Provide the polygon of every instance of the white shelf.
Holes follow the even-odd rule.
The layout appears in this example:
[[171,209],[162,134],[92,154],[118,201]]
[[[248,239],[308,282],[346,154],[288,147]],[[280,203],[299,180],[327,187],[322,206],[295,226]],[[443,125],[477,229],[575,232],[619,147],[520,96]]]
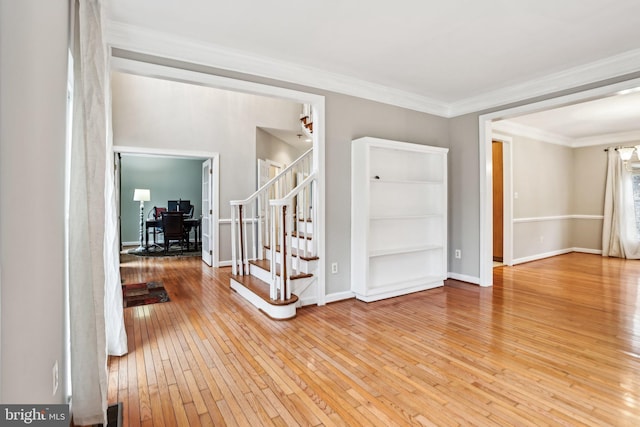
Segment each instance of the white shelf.
[[371,289],[367,294],[360,294],[356,293],[356,298],[366,302],[372,302],[383,299],[404,295],[411,293],[423,291],[443,286],[444,278],[432,276],[426,276],[410,281],[405,281],[397,283],[391,283],[384,286]]
[[407,220],[418,220],[434,218],[439,218],[443,215],[434,213],[433,214],[415,215],[397,215],[375,216],[371,216],[369,219],[372,221],[384,221]]
[[372,178],[371,181],[372,183],[389,184],[398,184],[402,185],[411,184],[431,184],[433,185],[442,184],[442,180],[430,180],[426,181],[418,180],[394,180],[378,179]]
[[382,284],[376,286],[370,294],[377,294],[394,291],[404,287],[411,288],[439,282],[441,282],[445,279],[441,276],[436,276],[424,275],[426,276],[413,277],[409,279],[405,279],[401,281],[395,281],[389,282]]
[[358,299],[369,301],[397,296],[443,285],[447,267],[447,149],[366,137],[352,142],[351,258],[352,262],[351,275],[352,290]]
[[417,252],[428,251],[443,249],[443,247],[438,245],[423,245],[425,246],[398,248],[394,248],[375,250],[369,252],[369,257],[376,257],[401,254]]

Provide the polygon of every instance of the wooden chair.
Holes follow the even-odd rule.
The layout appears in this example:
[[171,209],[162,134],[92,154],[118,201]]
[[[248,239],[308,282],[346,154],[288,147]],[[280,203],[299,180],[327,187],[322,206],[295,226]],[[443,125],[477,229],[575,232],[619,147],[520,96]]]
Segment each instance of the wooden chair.
[[162,222],[164,233],[164,252],[167,253],[171,244],[171,241],[178,241],[180,244],[180,250],[182,254],[185,239],[184,220],[182,212],[168,211],[162,213]]

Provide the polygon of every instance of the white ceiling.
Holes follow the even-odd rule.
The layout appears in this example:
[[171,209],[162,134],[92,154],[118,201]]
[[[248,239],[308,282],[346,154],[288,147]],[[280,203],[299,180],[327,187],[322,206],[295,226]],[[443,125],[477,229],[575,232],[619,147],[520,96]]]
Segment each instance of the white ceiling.
[[494,123],[494,129],[524,135],[534,136],[546,141],[572,146],[578,146],[635,141],[640,140],[640,91],[633,91],[627,93],[572,105],[565,106],[525,115]]
[[203,0],[107,0],[108,40],[115,47],[139,49],[152,54],[166,53],[184,60],[203,60],[194,52],[199,49],[209,55],[208,64],[346,93],[450,117],[621,75],[640,71],[640,0],[404,0],[369,0],[365,2],[338,0],[307,2],[284,0],[273,2],[250,0],[219,1]]

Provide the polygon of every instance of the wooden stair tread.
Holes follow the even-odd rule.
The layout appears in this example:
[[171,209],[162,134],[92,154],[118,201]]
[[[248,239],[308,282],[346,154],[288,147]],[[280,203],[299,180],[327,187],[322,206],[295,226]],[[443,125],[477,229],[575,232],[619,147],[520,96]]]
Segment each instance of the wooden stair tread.
[[[319,257],[317,256],[309,256],[311,257],[299,256],[295,251],[291,253],[292,256],[297,257],[303,260],[308,261],[314,261],[319,259]],[[281,252],[280,247],[280,245],[276,245],[276,252]],[[268,244],[263,247],[268,250],[272,249],[271,248]]]
[[[254,260],[248,262],[269,272],[271,271],[270,269],[271,265],[270,261],[265,259],[266,260]],[[299,273],[301,274],[291,275],[288,277],[292,280],[313,277],[313,274],[309,273]],[[281,273],[279,263],[276,268],[276,275],[280,276]]]
[[267,283],[251,275],[231,275],[231,278],[242,285],[267,302],[272,305],[287,305],[295,303],[298,301],[298,296],[294,294],[291,294],[291,298],[284,300],[272,300],[270,297],[270,285]]

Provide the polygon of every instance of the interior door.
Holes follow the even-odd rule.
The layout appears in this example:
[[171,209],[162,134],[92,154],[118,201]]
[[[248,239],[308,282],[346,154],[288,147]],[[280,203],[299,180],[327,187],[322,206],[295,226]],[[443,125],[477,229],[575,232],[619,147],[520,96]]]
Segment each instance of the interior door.
[[201,235],[202,259],[207,265],[212,266],[213,252],[212,236],[213,237],[211,220],[213,211],[212,200],[212,160],[208,159],[202,163],[202,201],[201,224]]
[[503,196],[504,192],[503,169],[503,147],[501,142],[497,141],[492,141],[492,155],[493,201],[493,260],[497,262],[503,262],[504,225],[504,205]]

